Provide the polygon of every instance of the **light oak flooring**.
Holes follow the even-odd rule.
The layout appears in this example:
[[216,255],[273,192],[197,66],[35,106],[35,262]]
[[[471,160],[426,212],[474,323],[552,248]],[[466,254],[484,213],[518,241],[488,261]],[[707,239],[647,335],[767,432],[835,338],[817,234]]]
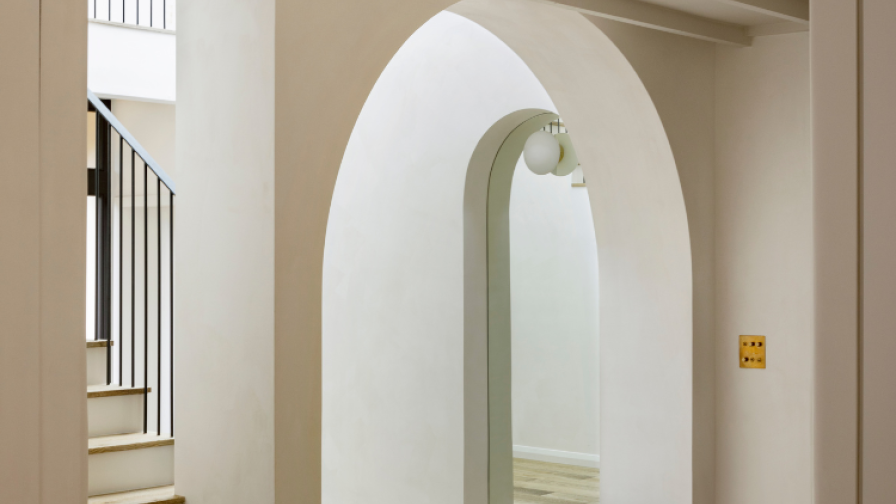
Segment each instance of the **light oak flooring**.
[[522,459],[514,458],[514,504],[595,504],[599,502],[599,486],[600,478],[599,469]]

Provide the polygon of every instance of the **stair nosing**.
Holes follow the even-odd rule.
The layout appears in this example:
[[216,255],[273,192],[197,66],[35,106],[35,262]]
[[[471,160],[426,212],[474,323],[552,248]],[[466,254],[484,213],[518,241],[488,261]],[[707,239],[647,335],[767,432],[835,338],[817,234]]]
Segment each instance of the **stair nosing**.
[[[146,500],[144,499],[123,501],[122,504],[185,504],[186,500],[185,497],[179,495],[175,495],[170,497],[166,497],[161,500]],[[90,496],[89,498],[102,497],[116,494],[107,494],[103,495]]]
[[[170,446],[174,445],[174,438],[168,437],[164,437],[159,439],[146,441],[131,442],[106,446],[95,447],[93,448],[88,447],[88,455],[137,450],[157,447]],[[114,437],[112,436],[103,436],[106,437]]]
[[[88,399],[95,398],[136,395],[142,395],[144,392],[144,388],[134,387],[129,387],[127,388],[112,389],[93,391],[88,390],[87,395]],[[151,386],[146,388],[146,393],[150,393],[152,390]]]
[[184,496],[174,494],[170,496],[161,497],[145,496],[127,496],[126,494],[151,490],[156,490],[162,488],[167,488],[167,485],[162,487],[151,487],[147,488],[130,490],[122,492],[117,492],[106,494],[93,495],[88,497],[88,504],[93,500],[97,499],[101,500],[116,496],[126,499],[122,501],[116,500],[120,504],[183,504],[187,501]]
[[[88,349],[93,348],[104,348],[108,346],[109,340],[91,340],[93,341],[88,340],[86,343]],[[114,340],[110,343],[114,346]]]

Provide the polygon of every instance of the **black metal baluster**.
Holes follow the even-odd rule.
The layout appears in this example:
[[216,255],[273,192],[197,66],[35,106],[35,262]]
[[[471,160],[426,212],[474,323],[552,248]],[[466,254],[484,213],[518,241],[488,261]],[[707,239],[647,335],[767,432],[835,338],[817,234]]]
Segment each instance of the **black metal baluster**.
[[136,0],[136,24],[138,25],[140,24],[139,20],[140,10],[140,5],[139,0]]
[[132,152],[131,159],[131,200],[132,198],[131,215],[131,295],[131,387],[135,389],[135,292],[135,240],[136,230],[135,211],[136,207],[135,176],[135,153],[133,146],[129,146]]
[[[102,219],[103,225],[102,252],[103,258],[101,262],[102,266],[103,291],[102,298],[102,329],[103,337],[106,341],[106,370],[107,386],[112,384],[112,348],[113,342],[111,321],[112,289],[112,168],[112,127],[106,119],[102,117],[102,152],[96,151],[97,156],[102,155],[103,175],[103,202],[102,207],[103,215]],[[101,114],[97,114],[97,123],[100,124],[100,118]],[[98,174],[102,173],[97,169]]]
[[125,13],[126,9],[125,8],[125,4],[126,0],[122,0],[122,23],[124,23],[126,22],[125,17]]
[[163,29],[167,29],[167,0],[163,0]]
[[119,136],[119,201],[120,205],[119,220],[119,334],[119,386],[123,386],[123,285],[123,246],[124,242],[123,231],[123,179],[124,175],[123,162],[123,137]]
[[161,426],[161,379],[162,337],[162,232],[161,201],[161,179],[157,177],[157,227],[158,231],[157,240],[157,248],[158,254],[157,275],[158,279],[157,288],[157,353],[157,360],[158,364],[157,371],[157,435],[161,436],[162,431]]
[[93,248],[95,252],[94,260],[95,270],[93,277],[94,287],[94,341],[102,340],[102,268],[103,262],[102,253],[103,249],[102,244],[103,234],[102,217],[102,161],[103,157],[102,152],[103,147],[102,136],[102,115],[98,112],[96,113],[95,166],[92,172],[94,181],[94,204],[95,212],[93,225],[95,232]]
[[169,189],[169,197],[170,201],[169,214],[169,230],[170,234],[169,243],[170,248],[169,257],[169,271],[170,277],[169,281],[170,295],[170,332],[169,336],[170,342],[170,414],[171,417],[170,422],[171,437],[174,438],[174,193]]
[[97,15],[97,0],[94,0],[94,9],[93,18],[96,19]]
[[144,427],[143,431],[145,435],[148,431],[148,264],[148,170],[148,166],[143,159],[144,163],[144,233],[144,335]]
[[108,21],[112,22],[111,21],[111,0],[108,0],[107,17]]
[[153,0],[150,0],[150,27],[153,27]]

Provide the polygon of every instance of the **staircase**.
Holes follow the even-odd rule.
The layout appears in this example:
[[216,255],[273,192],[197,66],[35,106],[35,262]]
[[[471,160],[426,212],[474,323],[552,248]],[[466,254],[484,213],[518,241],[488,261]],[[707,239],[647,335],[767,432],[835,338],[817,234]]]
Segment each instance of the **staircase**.
[[87,348],[88,452],[88,504],[181,504],[186,500],[174,492],[174,327],[173,322],[174,302],[173,232],[174,184],[109,110],[109,105],[88,91],[88,109],[96,123],[95,167],[88,169],[90,191],[89,210],[93,215],[89,231],[96,239],[90,245],[88,270],[92,273],[90,309],[95,315],[89,318]]
[[174,438],[153,432],[143,433],[143,417],[144,389],[140,387],[132,387],[106,384],[106,358],[108,351],[106,341],[87,341],[88,365],[88,472],[89,504],[136,504],[140,503],[179,504],[186,502],[184,498],[176,495],[174,491]]

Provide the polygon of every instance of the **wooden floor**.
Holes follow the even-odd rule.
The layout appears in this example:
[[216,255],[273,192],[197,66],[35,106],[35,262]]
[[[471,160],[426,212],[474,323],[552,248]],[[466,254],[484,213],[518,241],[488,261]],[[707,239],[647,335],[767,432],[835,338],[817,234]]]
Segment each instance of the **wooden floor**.
[[593,504],[599,502],[599,469],[514,458],[514,504]]

